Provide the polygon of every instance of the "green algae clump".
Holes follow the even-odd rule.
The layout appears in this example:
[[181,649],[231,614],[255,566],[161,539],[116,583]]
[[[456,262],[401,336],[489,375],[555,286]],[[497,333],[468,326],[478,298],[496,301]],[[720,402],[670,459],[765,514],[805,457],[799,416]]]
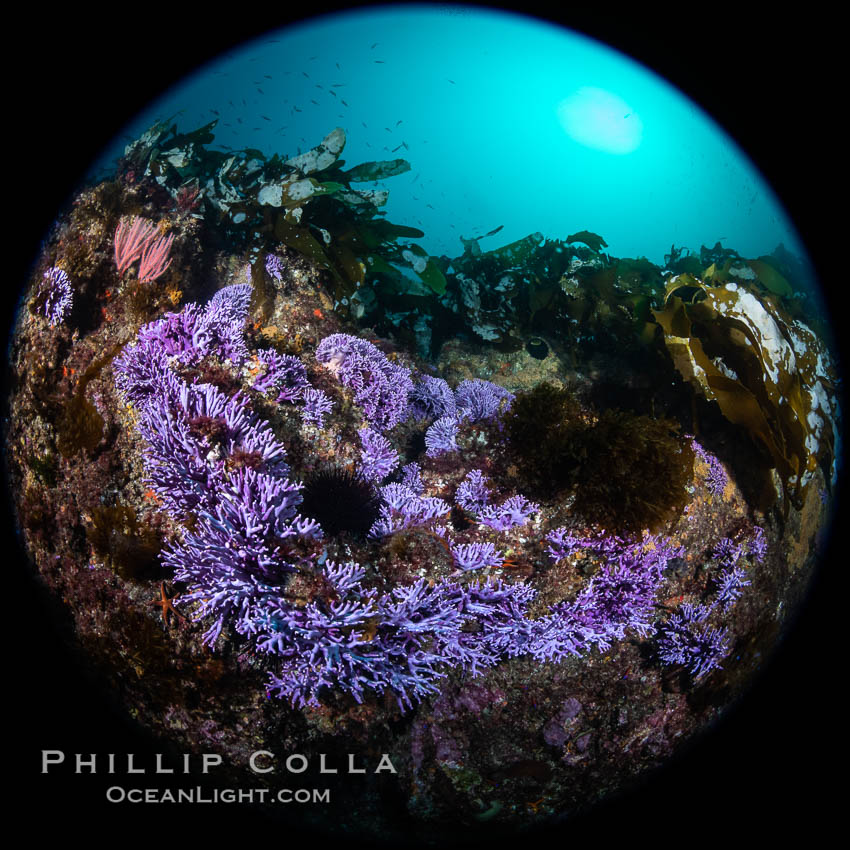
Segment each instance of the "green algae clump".
[[577,445],[572,449],[579,457],[580,469],[574,505],[575,511],[588,521],[610,529],[625,532],[638,532],[645,528],[655,531],[680,514],[689,498],[687,488],[693,477],[694,452],[690,441],[678,435],[678,424],[671,419],[657,419],[612,409],[603,412],[596,423],[576,435]]
[[528,392],[518,393],[503,421],[509,456],[520,470],[529,492],[539,496],[552,497],[572,484],[578,460],[575,454],[576,434],[583,426],[580,407],[572,392],[544,381]]
[[679,425],[671,419],[656,419],[615,409],[604,410],[593,422],[585,415],[571,391],[543,382],[529,392],[518,394],[503,422],[508,457],[514,463],[527,491],[541,498],[553,498],[568,491],[574,491],[573,509],[583,520],[620,532],[636,532],[646,528],[656,530],[674,518],[685,506],[693,473],[694,455],[690,442],[678,435]]

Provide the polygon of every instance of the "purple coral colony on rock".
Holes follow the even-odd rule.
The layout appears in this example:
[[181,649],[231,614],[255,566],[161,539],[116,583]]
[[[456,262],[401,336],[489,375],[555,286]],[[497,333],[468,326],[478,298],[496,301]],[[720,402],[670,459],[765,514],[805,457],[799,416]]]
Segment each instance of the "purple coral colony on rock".
[[[699,258],[672,250],[664,268],[603,254],[604,240],[586,231],[566,241],[533,236],[485,253],[473,239],[455,259],[429,257],[413,240],[419,232],[377,217],[383,198],[356,185],[404,172],[404,159],[340,169],[345,135],[338,127],[316,148],[287,160],[211,152],[211,127],[185,134],[158,124],[129,147],[116,178],[83,190],[46,245],[14,337],[9,466],[25,542],[44,582],[73,608],[76,631],[139,721],[186,748],[229,753],[236,768],[258,749],[328,752],[330,746],[390,753],[413,819],[524,822],[583,808],[630,777],[662,763],[742,692],[803,589],[830,492],[838,418],[827,350],[756,274],[775,284],[764,268],[718,246]],[[817,343],[817,356],[790,367],[795,343],[771,353],[777,339]],[[792,384],[801,416],[789,427],[776,392]],[[534,278],[536,306],[506,293]],[[758,356],[738,345],[769,325]],[[725,331],[711,336],[711,360],[699,340],[710,319]],[[378,794],[363,811],[378,824]],[[477,294],[494,281],[486,312]]]

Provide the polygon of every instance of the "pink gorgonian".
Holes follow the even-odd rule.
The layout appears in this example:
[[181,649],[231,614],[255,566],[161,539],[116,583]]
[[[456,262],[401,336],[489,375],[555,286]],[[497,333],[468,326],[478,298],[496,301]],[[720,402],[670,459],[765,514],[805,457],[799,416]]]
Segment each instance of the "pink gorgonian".
[[161,237],[147,244],[142,252],[139,270],[139,281],[146,283],[151,282],[161,276],[170,265],[172,260],[169,256],[170,249],[173,241],[173,233],[165,237]]
[[116,230],[114,241],[115,261],[119,274],[123,273],[130,265],[141,257],[144,251],[157,237],[157,227],[151,222],[135,216],[129,219],[122,217]]

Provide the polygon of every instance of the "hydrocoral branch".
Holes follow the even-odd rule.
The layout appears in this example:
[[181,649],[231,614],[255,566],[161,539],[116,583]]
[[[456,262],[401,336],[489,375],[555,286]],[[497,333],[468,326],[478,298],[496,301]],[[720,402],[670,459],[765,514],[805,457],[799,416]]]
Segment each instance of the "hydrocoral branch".
[[375,482],[382,481],[395,469],[399,462],[398,454],[387,439],[371,428],[364,428],[359,431],[362,446],[360,474],[365,478]]
[[360,406],[368,423],[377,431],[386,431],[405,419],[408,413],[408,396],[413,387],[410,370],[403,366],[390,362],[384,354],[370,342],[345,334],[334,334],[323,339],[316,348],[316,360],[334,373],[344,386],[354,391],[355,403]]
[[667,665],[684,665],[697,681],[715,669],[720,668],[722,659],[728,654],[730,647],[729,635],[727,629],[717,629],[704,624],[710,611],[703,606],[684,604],[660,628],[658,634],[658,651],[660,659]]
[[486,480],[481,470],[472,470],[466,476],[458,487],[455,496],[456,503],[465,510],[471,513],[477,513],[489,504],[492,494],[486,484]]

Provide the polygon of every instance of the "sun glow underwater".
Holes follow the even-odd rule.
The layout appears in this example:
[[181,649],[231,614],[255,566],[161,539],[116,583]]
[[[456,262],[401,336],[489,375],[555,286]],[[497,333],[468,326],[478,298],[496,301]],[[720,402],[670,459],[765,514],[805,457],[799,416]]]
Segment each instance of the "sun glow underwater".
[[634,152],[641,145],[643,126],[641,119],[623,99],[605,89],[583,86],[559,103],[557,109],[558,118],[564,130],[575,142],[589,148],[613,154],[624,155]]

